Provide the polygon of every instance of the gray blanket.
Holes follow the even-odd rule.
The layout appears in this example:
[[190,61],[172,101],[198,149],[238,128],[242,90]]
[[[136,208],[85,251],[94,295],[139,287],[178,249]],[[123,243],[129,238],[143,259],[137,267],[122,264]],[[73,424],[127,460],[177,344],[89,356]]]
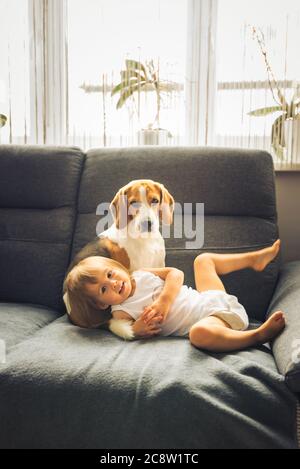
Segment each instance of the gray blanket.
[[191,346],[187,339],[174,337],[152,339],[127,343],[105,331],[80,329],[70,324],[65,316],[45,327],[31,338],[14,347],[8,356],[7,364],[0,367],[0,448],[144,448],[296,448],[296,397],[287,388],[277,370],[270,350],[264,346],[226,354],[205,353]]

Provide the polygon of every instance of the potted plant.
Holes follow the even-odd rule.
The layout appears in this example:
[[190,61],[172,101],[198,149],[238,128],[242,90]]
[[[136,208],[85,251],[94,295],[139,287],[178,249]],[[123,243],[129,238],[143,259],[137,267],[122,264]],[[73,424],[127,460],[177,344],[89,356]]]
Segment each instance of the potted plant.
[[170,131],[160,128],[160,116],[162,93],[171,91],[176,88],[176,83],[167,82],[160,79],[159,74],[159,66],[155,68],[153,60],[145,62],[145,64],[135,60],[126,60],[126,69],[121,71],[121,82],[115,86],[111,92],[111,96],[119,94],[119,98],[116,105],[117,110],[122,108],[129,98],[134,101],[136,92],[138,95],[138,118],[140,115],[139,111],[140,101],[140,92],[154,92],[156,96],[156,113],[153,121],[148,124],[146,129],[141,129],[138,133],[138,140],[140,144],[157,144],[166,143],[167,139],[171,137]]
[[[265,64],[267,69],[269,86],[274,100],[277,104],[273,106],[257,109],[248,113],[251,116],[264,116],[279,112],[281,113],[275,120],[272,126],[271,143],[276,155],[282,160],[285,155],[286,147],[290,148],[291,154],[294,155],[300,154],[300,86],[298,82],[295,92],[290,102],[287,101],[282,91],[281,91],[278,83],[274,76],[270,63],[268,59],[264,41],[264,36],[262,30],[257,31],[255,27],[252,27],[253,36],[257,41],[264,58]],[[299,135],[298,140],[296,137]]]

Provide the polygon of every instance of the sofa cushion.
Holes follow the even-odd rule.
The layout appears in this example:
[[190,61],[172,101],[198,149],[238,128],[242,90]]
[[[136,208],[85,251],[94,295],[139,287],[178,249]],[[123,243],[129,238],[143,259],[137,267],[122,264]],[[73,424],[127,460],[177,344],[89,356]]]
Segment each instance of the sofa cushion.
[[295,422],[296,418],[296,398],[285,385],[282,377],[278,372],[270,351],[265,346],[224,354],[205,353],[193,347],[186,338],[171,337],[125,342],[107,331],[81,329],[70,324],[65,316],[45,327],[29,340],[15,347],[8,356],[7,365],[0,367],[0,448],[9,448],[196,448],[296,448]]
[[[194,287],[193,260],[202,251],[208,251],[224,253],[250,251],[260,249],[272,244],[278,237],[274,176],[272,157],[267,152],[231,149],[191,147],[137,147],[139,148],[104,149],[92,150],[88,152],[80,186],[77,220],[72,253],[72,257],[87,243],[96,236],[96,226],[100,219],[96,212],[97,206],[104,202],[109,203],[119,188],[133,179],[148,178],[162,182],[170,191],[178,204],[193,203],[192,210],[185,210],[186,221],[193,230],[197,229],[197,244],[187,249],[186,242],[193,241],[182,224],[182,217],[176,217],[181,211],[177,205],[170,239],[166,238],[167,265],[179,267],[185,272],[185,284]],[[260,273],[247,269],[221,277],[228,291],[238,297],[250,316],[263,321],[276,284],[280,263],[280,255],[264,271]],[[195,211],[196,203],[204,203],[204,227],[200,216]],[[179,226],[183,235],[177,239],[174,235],[174,228]]]
[[180,203],[204,202],[206,215],[213,215],[252,216],[274,220],[276,216],[276,206],[274,186],[273,160],[269,153],[262,151],[225,148],[195,147],[148,147],[116,148],[107,148],[91,150],[87,153],[87,160],[82,181],[81,193],[79,201],[79,213],[94,213],[95,207],[102,201],[110,201],[116,191],[126,183],[134,179],[147,178],[162,182]]
[[286,326],[284,330],[273,342],[273,351],[275,360],[279,370],[285,378],[286,383],[292,391],[300,393],[300,301],[300,261],[292,261],[284,264],[281,270],[278,283],[268,311],[268,316],[276,310],[283,310],[286,320]]
[[76,213],[77,193],[85,155],[79,149],[61,147],[0,145],[0,301],[25,302],[44,305],[63,312],[63,305],[61,292],[64,275],[69,259]]
[[6,352],[10,351],[12,347],[33,335],[36,332],[57,318],[57,311],[52,310],[38,305],[30,304],[4,303],[0,303],[0,339],[4,341],[6,346]]

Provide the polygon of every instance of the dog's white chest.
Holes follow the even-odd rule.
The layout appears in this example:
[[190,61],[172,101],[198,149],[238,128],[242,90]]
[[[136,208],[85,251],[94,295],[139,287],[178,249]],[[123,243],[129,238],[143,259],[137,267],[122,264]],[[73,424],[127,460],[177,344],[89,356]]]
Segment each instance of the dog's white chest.
[[113,224],[110,228],[101,234],[102,236],[106,236],[112,241],[117,243],[120,247],[125,249],[130,260],[130,266],[131,270],[137,270],[143,268],[158,268],[165,267],[165,244],[160,232],[155,237],[143,238],[134,238],[122,236],[119,230],[118,231]]
[[127,247],[131,265],[131,270],[137,270],[141,268],[156,268],[165,267],[165,253],[164,240],[155,240],[143,240],[139,243],[130,243]]

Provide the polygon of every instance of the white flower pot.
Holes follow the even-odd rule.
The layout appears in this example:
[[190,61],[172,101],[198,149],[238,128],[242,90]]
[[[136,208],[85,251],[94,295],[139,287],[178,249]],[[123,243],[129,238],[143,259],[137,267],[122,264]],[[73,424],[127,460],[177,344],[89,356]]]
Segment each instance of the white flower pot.
[[291,162],[300,164],[300,119],[289,119],[284,122],[284,130],[286,149],[286,155],[288,162]]
[[168,140],[171,136],[170,132],[168,130],[164,129],[142,129],[138,131],[138,144],[141,145],[168,145]]

